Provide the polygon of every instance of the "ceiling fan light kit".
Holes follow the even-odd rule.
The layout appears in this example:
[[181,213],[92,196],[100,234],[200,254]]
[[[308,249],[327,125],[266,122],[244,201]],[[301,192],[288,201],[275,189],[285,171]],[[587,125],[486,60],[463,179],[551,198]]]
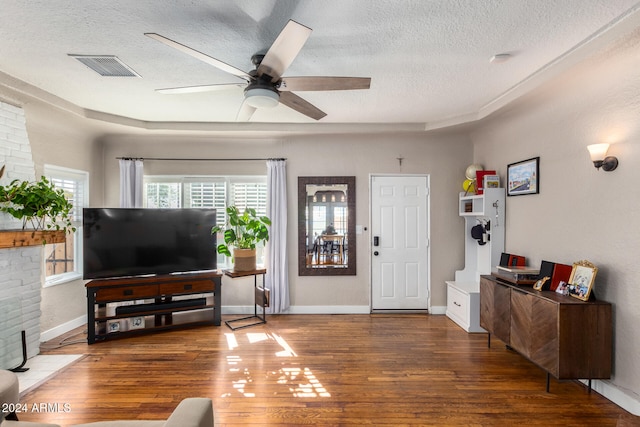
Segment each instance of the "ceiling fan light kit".
[[276,107],[279,103],[279,93],[275,89],[260,87],[248,87],[245,91],[245,102],[251,106],[255,108],[271,108]]
[[[145,35],[164,44],[205,62],[223,71],[245,80],[244,100],[237,117],[248,121],[256,108],[274,108],[280,103],[317,121],[327,114],[292,92],[292,88],[298,91],[320,91],[369,89],[371,78],[341,77],[283,77],[284,72],[297,56],[311,33],[311,29],[290,19],[266,53],[253,55],[252,61],[256,68],[248,73],[182,44],[155,33],[145,33]],[[158,92],[167,94],[190,93],[239,87],[235,84],[227,84],[207,85],[178,88],[159,89]]]

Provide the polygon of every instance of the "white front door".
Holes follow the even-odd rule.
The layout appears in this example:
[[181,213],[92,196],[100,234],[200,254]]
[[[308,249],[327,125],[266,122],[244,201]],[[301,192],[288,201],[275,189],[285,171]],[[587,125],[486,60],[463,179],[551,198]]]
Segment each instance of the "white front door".
[[429,186],[429,176],[405,176],[371,176],[371,276],[372,310],[427,310],[429,303],[429,214],[428,210]]

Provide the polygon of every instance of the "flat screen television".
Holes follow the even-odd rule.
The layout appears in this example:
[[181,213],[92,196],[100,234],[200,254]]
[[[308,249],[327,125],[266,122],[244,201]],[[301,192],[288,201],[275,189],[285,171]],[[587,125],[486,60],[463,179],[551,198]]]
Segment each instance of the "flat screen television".
[[211,270],[216,269],[216,236],[211,234],[211,228],[215,225],[216,209],[173,209],[119,208],[84,208],[83,213],[83,279],[113,278],[157,274],[164,274]]

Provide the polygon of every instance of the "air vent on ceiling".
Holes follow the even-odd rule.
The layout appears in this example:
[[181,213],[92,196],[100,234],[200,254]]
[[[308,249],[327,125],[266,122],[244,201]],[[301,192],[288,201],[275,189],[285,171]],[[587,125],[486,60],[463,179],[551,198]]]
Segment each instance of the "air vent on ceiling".
[[111,55],[82,55],[68,54],[82,63],[102,76],[113,77],[142,77],[115,56]]

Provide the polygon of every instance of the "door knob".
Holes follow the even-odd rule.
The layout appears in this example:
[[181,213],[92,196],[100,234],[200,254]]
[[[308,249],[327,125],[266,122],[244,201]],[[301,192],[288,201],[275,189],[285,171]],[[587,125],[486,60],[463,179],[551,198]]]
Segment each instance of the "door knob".
[[373,255],[374,253],[374,256],[378,256],[379,254],[379,252],[378,251],[374,251]]

